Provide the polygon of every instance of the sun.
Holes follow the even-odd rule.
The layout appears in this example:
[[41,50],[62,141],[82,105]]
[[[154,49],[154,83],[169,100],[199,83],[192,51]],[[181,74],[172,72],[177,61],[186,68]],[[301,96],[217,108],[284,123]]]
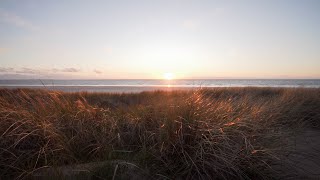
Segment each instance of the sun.
[[163,77],[165,80],[170,80],[174,79],[174,74],[172,73],[165,73],[164,72]]

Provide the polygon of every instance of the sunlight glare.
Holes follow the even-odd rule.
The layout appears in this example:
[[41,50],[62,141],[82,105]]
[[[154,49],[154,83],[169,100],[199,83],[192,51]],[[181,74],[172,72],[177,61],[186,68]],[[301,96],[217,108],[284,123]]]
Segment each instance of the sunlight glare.
[[167,80],[172,80],[174,78],[174,74],[172,73],[164,73],[163,78]]

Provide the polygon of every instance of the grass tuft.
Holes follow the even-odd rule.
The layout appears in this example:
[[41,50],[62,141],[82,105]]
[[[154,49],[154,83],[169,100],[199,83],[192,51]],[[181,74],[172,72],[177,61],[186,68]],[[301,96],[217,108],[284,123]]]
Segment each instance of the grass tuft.
[[[175,179],[268,179],[278,177],[284,173],[277,167],[293,149],[292,137],[306,128],[320,129],[320,89],[246,88],[216,88],[187,91],[158,91],[127,94],[93,93],[66,93],[54,91],[19,89],[9,90],[0,88],[0,174],[4,179],[11,178],[21,179],[31,177],[36,170],[43,168],[102,161],[115,162],[119,161],[128,163],[149,178],[160,179],[166,178]],[[115,166],[108,165],[109,169],[98,169],[99,177],[114,178],[123,170],[119,164]]]

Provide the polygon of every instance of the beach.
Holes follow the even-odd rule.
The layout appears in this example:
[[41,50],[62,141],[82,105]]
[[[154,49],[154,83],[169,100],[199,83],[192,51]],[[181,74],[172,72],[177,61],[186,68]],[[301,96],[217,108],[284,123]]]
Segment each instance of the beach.
[[128,180],[261,180],[277,179],[292,180],[320,180],[320,0],[304,1],[278,0],[249,1],[145,0],[141,1],[81,0],[72,1],[58,0],[0,0],[0,180],[23,180],[27,179],[46,180],[55,179],[76,180]]
[[251,87],[294,88],[320,88],[320,79],[184,79],[166,80],[144,79],[134,79],[102,80],[65,80],[43,79],[42,80],[36,79],[29,79],[27,80],[0,80],[0,88],[14,89],[19,88],[39,89],[46,90],[52,90],[68,92],[79,92],[83,91],[90,92],[98,92],[121,93],[136,93],[146,91],[150,91],[161,90],[165,91],[186,90],[193,90],[205,88],[232,88]]

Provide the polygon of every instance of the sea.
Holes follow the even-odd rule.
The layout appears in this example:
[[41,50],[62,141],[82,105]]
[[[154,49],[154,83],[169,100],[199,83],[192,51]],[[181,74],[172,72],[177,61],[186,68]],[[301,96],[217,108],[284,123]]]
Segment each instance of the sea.
[[71,92],[81,91],[104,92],[138,92],[152,90],[173,90],[180,89],[222,87],[274,87],[279,88],[283,87],[290,88],[320,88],[320,79],[179,79],[171,80],[149,79],[103,79],[105,80],[85,79],[62,80],[54,79],[25,79],[15,80],[11,79],[9,80],[0,80],[0,88],[31,88],[57,90]]

